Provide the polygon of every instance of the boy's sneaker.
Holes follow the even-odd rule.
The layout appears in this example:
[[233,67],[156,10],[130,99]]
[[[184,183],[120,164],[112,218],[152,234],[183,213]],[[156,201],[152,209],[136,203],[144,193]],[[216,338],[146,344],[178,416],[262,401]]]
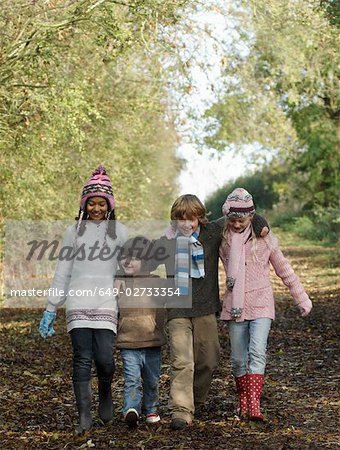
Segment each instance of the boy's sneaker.
[[133,408],[129,408],[131,409],[128,409],[124,417],[125,422],[127,423],[129,427],[136,427],[138,424],[139,415],[137,411]]
[[156,423],[160,421],[160,416],[156,413],[151,413],[146,415],[146,422],[151,424],[152,423]]

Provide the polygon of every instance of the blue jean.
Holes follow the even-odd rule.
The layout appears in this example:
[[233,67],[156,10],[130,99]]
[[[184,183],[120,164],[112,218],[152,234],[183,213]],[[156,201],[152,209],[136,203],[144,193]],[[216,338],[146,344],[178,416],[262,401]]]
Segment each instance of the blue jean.
[[92,360],[94,360],[96,366],[98,378],[100,378],[104,381],[111,382],[115,370],[114,353],[114,332],[106,329],[76,328],[70,331],[73,349],[73,381],[76,382],[89,381],[91,377]]
[[[124,392],[123,415],[128,409],[133,408],[140,414],[142,412],[146,414],[157,413],[159,402],[159,381],[161,369],[161,347],[148,347],[150,348],[132,349],[121,349],[121,354],[123,362],[124,374]],[[143,399],[141,403],[141,379],[143,390]]]
[[267,342],[272,320],[268,318],[258,318],[260,319],[248,320],[241,322],[229,321],[229,335],[231,350],[231,356],[232,372],[235,377],[240,377],[247,373],[264,374],[266,363],[266,358]]

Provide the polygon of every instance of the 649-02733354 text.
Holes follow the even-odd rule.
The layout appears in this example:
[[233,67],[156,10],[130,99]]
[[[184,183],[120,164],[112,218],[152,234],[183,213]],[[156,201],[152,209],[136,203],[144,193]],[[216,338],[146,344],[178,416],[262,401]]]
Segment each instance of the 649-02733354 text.
[[55,288],[43,289],[38,289],[34,288],[25,290],[26,289],[10,289],[10,297],[62,297],[66,295],[70,297],[75,296],[79,297],[84,296],[94,297],[98,295],[101,296],[117,296],[124,295],[128,297],[166,297],[179,296],[180,294],[179,290],[171,287],[134,287],[132,288],[128,287],[124,289],[112,288],[100,288],[97,286],[92,289],[76,289],[78,290],[71,289],[67,291]]

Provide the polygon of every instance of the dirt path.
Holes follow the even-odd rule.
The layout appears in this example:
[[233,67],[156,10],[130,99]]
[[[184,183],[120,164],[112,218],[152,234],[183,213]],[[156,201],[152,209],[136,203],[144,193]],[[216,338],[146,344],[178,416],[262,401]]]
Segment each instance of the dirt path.
[[[263,394],[263,408],[268,420],[263,424],[240,422],[234,415],[236,395],[229,365],[229,352],[227,331],[221,323],[220,330],[222,350],[220,366],[215,377],[205,411],[189,430],[182,432],[171,432],[167,404],[169,387],[168,364],[168,350],[164,351],[163,371],[161,387],[161,403],[162,425],[151,428],[143,424],[136,430],[130,432],[121,421],[120,410],[122,395],[122,370],[120,358],[114,382],[114,391],[116,415],[114,424],[108,428],[100,427],[98,423],[88,436],[75,439],[72,432],[76,418],[71,383],[71,350],[62,313],[57,314],[56,337],[46,342],[39,338],[37,329],[42,311],[34,310],[1,310],[0,343],[1,347],[0,388],[1,407],[0,420],[0,449],[77,449],[84,448],[107,449],[113,448],[140,449],[332,449],[339,448],[339,400],[338,324],[340,297],[340,271],[335,250],[319,247],[287,246],[285,251],[315,303],[313,313],[306,319],[299,318],[287,291],[275,279],[275,289],[277,301],[277,317],[270,335],[266,383]],[[95,391],[96,382],[94,378],[93,386]]]

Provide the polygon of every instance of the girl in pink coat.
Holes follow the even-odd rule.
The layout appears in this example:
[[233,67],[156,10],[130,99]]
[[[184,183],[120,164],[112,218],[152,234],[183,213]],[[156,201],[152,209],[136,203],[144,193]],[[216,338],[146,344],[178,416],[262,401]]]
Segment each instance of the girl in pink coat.
[[272,321],[275,317],[275,307],[272,287],[270,281],[270,263],[283,282],[289,289],[302,317],[307,316],[312,308],[312,303],[291,266],[280,250],[277,239],[271,232],[263,238],[256,238],[252,226],[252,219],[255,212],[255,208],[251,194],[242,188],[236,188],[227,198],[222,208],[223,213],[227,219],[220,248],[220,256],[226,272],[227,280],[227,287],[224,298],[221,316],[221,320],[228,321],[231,352],[232,371],[235,378],[237,390],[239,395],[239,416],[260,421],[264,419],[260,407],[260,399],[265,370],[267,341]]

